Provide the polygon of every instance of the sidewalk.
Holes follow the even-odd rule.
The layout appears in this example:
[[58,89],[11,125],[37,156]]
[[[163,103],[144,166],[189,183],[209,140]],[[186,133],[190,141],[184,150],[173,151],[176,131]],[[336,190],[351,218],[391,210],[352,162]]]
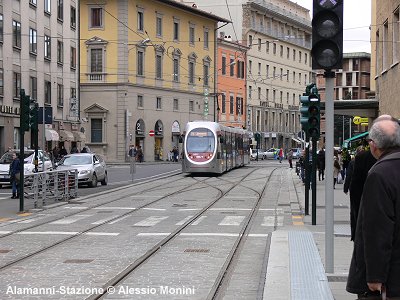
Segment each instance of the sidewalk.
[[288,173],[289,189],[289,199],[282,199],[288,195],[283,195],[278,203],[290,203],[293,225],[286,223],[286,225],[272,234],[270,254],[268,260],[268,267],[264,292],[264,299],[283,300],[295,299],[304,300],[323,300],[327,299],[348,300],[357,299],[356,295],[346,293],[347,276],[354,244],[350,240],[350,208],[349,195],[343,194],[343,184],[337,184],[334,193],[334,274],[326,274],[325,269],[325,181],[317,181],[317,202],[316,225],[312,225],[311,189],[309,211],[310,215],[304,216],[305,199],[304,195],[305,189],[303,183],[291,169]]

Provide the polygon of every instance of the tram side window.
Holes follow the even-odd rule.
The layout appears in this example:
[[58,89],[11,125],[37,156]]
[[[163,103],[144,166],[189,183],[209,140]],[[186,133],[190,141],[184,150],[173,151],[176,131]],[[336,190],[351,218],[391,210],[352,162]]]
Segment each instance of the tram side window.
[[231,133],[229,132],[227,132],[227,154],[230,155],[232,154],[232,142]]

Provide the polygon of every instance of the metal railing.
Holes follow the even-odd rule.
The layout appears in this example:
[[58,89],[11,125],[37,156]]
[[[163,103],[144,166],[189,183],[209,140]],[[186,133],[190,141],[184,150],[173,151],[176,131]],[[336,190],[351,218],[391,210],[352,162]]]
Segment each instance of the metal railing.
[[78,170],[74,169],[69,169],[71,170],[50,171],[34,173],[29,175],[24,175],[24,189],[25,209],[30,208],[42,208],[43,206],[63,201],[67,201],[72,198],[76,198],[78,191]]

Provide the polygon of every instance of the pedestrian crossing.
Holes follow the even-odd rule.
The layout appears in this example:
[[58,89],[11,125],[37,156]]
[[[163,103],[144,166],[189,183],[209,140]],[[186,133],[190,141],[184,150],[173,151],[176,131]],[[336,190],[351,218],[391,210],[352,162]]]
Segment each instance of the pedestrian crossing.
[[[183,217],[176,222],[176,215],[166,216],[165,215],[161,216],[154,215],[142,218],[141,220],[137,221],[137,217],[129,215],[118,218],[119,215],[112,215],[98,219],[98,214],[79,214],[67,217],[49,223],[49,225],[58,225],[87,224],[98,225],[102,224],[113,225],[120,222],[125,221],[130,218],[135,218],[135,222],[130,226],[137,227],[153,227],[161,224],[167,220],[169,225],[173,224],[180,227],[195,216],[190,215]],[[210,216],[204,215],[199,217],[190,224],[192,226],[198,226],[205,223],[210,224],[214,224],[218,226],[241,226],[248,215],[236,215],[216,216],[214,215]],[[284,215],[270,216],[264,216],[259,218],[259,225],[265,227],[284,226]],[[39,215],[39,216],[15,222],[15,223],[26,224],[33,224],[37,221],[41,221],[45,219],[46,215]]]

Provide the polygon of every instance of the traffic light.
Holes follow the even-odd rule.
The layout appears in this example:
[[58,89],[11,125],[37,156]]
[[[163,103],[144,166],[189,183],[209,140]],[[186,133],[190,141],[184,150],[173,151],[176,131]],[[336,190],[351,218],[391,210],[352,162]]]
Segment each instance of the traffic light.
[[302,130],[306,133],[307,139],[309,136],[308,132],[309,126],[309,122],[308,124],[309,118],[309,98],[307,94],[302,94],[304,95],[300,96],[300,102],[302,105],[300,109],[300,121],[302,128]]
[[312,38],[312,69],[324,69],[326,70],[337,69],[342,69],[343,47],[343,0],[313,0]]
[[38,103],[35,102],[33,106],[30,108],[29,113],[29,121],[31,130],[36,131],[38,131],[38,117],[39,119],[38,110],[39,110]]
[[30,126],[29,125],[30,119],[29,115],[30,111],[30,98],[27,94],[26,96],[25,93],[23,89],[22,89],[20,93],[20,128],[24,131],[29,131]]
[[314,139],[319,139],[320,135],[320,99],[317,88],[315,87],[311,89],[311,93],[308,97],[309,105],[309,110],[308,108],[309,113],[308,124],[308,135]]
[[261,134],[257,132],[253,135],[255,136],[255,141],[256,139],[257,144],[260,144],[261,140]]

